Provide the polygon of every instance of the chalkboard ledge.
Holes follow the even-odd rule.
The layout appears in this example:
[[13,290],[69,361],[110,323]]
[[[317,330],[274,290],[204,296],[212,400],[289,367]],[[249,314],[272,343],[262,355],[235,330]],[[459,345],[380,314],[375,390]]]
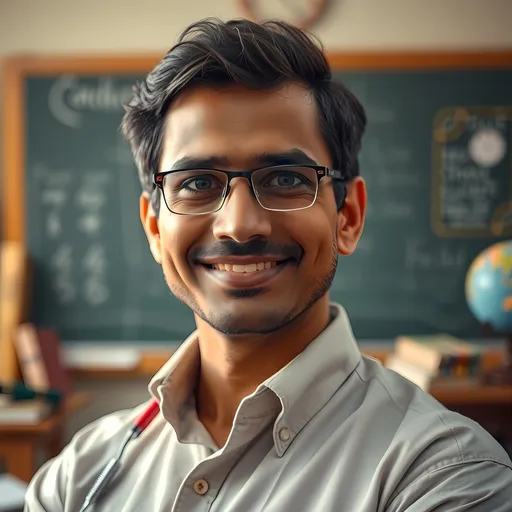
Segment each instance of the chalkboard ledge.
[[[178,342],[165,345],[154,343],[136,344],[75,342],[64,344],[64,359],[73,377],[80,378],[149,378],[157,372],[168,359],[179,345]],[[359,347],[364,354],[384,362],[393,349],[394,340],[359,340]],[[504,349],[504,340],[476,339],[471,341],[485,346],[486,352],[484,367],[488,368],[499,364],[503,361]]]

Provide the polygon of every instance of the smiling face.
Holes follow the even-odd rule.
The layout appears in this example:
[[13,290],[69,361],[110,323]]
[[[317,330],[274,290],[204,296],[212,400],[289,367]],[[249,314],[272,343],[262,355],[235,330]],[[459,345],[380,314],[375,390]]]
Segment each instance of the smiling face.
[[[174,295],[185,303],[201,318],[218,330],[230,334],[267,333],[280,329],[302,313],[320,305],[327,307],[327,292],[334,277],[338,252],[348,254],[352,252],[362,231],[366,198],[363,179],[357,178],[350,183],[345,207],[338,214],[330,177],[321,180],[316,201],[310,208],[292,211],[268,211],[258,203],[246,179],[234,177],[222,209],[203,215],[181,215],[170,212],[163,200],[157,219],[145,197],[141,197],[141,218],[155,259],[161,264],[167,282]],[[330,156],[320,132],[316,104],[311,94],[299,85],[289,84],[276,91],[252,91],[235,85],[220,89],[196,88],[183,92],[172,105],[167,116],[159,171],[190,169],[205,167],[236,172],[279,164],[313,164],[330,166]],[[192,189],[221,187],[221,183],[209,175],[208,179],[192,182]],[[277,184],[287,186],[288,179],[277,176]]]

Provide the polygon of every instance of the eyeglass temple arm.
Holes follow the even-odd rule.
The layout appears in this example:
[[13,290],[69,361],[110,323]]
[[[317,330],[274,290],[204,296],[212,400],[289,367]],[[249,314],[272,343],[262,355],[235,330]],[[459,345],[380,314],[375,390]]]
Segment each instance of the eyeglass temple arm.
[[329,176],[338,179],[342,179],[340,180],[346,181],[343,177],[343,175],[341,171],[329,168],[326,168],[326,176]]

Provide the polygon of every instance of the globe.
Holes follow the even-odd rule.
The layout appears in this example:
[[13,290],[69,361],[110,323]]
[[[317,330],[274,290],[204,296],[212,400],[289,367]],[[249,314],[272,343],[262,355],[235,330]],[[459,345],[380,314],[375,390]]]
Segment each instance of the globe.
[[467,273],[465,285],[466,299],[471,312],[479,322],[489,327],[496,333],[501,333],[507,335],[512,335],[512,240],[497,243],[484,250],[473,261]]

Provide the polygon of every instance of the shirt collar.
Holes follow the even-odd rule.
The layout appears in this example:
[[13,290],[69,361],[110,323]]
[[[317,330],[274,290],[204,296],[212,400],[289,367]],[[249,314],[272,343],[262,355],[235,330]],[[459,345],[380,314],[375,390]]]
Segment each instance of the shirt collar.
[[[333,319],[327,328],[294,359],[286,366],[262,384],[273,391],[280,399],[282,406],[281,413],[274,425],[273,437],[278,456],[282,456],[292,441],[312,418],[320,411],[359,364],[361,355],[353,334],[348,317],[344,309],[339,304],[331,304],[331,315]],[[287,436],[281,435],[284,428]]]
[[[294,359],[278,372],[261,384],[251,396],[259,395],[267,389],[272,391],[281,403],[281,410],[274,424],[273,437],[278,456],[282,456],[294,438],[327,402],[354,370],[361,360],[361,355],[353,334],[348,317],[344,309],[339,304],[331,304],[331,315],[333,319],[327,328]],[[163,416],[173,425],[179,438],[183,437],[180,432],[185,406],[189,403],[196,383],[200,364],[197,331],[186,339],[153,378],[149,385],[149,391],[160,403]],[[285,428],[286,435],[282,435]]]
[[150,393],[159,403],[161,412],[164,417],[175,429],[178,439],[182,440],[184,436],[182,435],[184,419],[187,410],[186,406],[196,402],[192,399],[198,376],[200,364],[200,356],[198,342],[198,334],[195,330],[177,349],[170,358],[154,376],[151,380],[148,388]]

